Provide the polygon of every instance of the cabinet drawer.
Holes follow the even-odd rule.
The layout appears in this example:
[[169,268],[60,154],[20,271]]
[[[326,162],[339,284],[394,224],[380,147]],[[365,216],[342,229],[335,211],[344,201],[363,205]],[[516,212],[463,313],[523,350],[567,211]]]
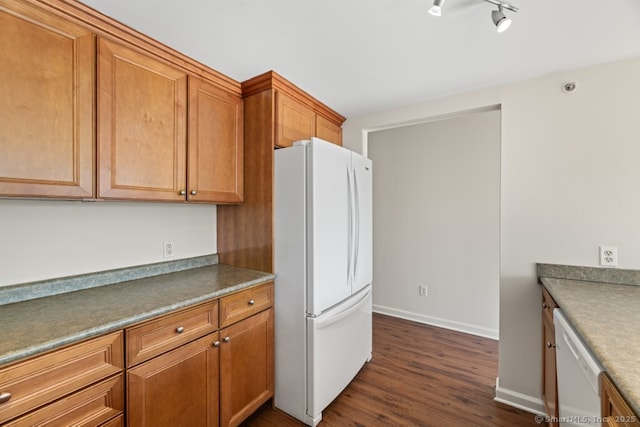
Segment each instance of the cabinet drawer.
[[84,426],[88,427],[100,425],[110,420],[115,416],[122,413],[124,398],[123,374],[120,374],[44,407],[5,425],[9,427],[52,426]]
[[101,425],[101,427],[124,427],[124,415],[121,415]]
[[250,316],[272,306],[273,304],[273,282],[252,288],[224,297],[220,299],[220,323],[221,327],[225,327]]
[[186,309],[175,314],[167,315],[131,328],[126,329],[127,363],[127,368],[135,365],[214,331],[218,329],[218,309],[217,300],[192,308]]
[[28,360],[5,368],[0,370],[0,393],[10,393],[11,397],[7,402],[0,404],[0,425],[5,421],[16,417],[98,381],[121,372],[123,367],[123,350],[122,333],[118,332],[87,341]]

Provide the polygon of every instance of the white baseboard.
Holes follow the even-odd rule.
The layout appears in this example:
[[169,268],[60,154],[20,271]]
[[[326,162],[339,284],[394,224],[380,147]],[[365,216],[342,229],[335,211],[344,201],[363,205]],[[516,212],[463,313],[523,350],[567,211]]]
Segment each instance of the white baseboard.
[[374,312],[430,325],[444,328],[497,340],[499,336],[498,330],[486,328],[470,324],[434,317],[393,308],[374,304],[373,309]]
[[501,403],[526,411],[538,415],[546,416],[546,414],[543,401],[539,398],[537,398],[507,389],[499,386],[499,378],[496,378],[496,384],[494,400]]

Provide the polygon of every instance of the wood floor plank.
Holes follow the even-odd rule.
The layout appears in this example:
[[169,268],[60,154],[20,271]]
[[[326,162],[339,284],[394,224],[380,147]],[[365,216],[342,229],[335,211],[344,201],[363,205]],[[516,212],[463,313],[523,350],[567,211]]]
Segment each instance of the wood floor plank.
[[[329,406],[323,413],[323,419],[319,427],[375,427],[379,426],[436,427],[480,426],[487,427],[538,426],[533,414],[493,401],[498,365],[498,341],[377,314],[373,314],[373,359],[361,369],[353,381]],[[269,402],[242,424],[246,427],[291,427],[304,425],[283,412],[273,409]]]

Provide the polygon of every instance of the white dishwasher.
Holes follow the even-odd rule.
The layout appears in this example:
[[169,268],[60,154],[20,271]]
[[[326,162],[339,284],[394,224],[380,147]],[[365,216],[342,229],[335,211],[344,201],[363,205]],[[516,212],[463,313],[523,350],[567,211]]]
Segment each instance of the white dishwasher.
[[599,384],[599,375],[603,370],[601,366],[578,336],[560,309],[554,309],[554,320],[556,344],[556,354],[559,416],[560,426],[590,426],[601,425],[601,414]]

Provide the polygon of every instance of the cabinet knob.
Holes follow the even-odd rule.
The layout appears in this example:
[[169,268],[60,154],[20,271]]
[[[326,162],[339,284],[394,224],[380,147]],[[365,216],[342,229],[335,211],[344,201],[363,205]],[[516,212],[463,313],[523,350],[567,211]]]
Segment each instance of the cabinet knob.
[[184,332],[184,327],[180,326],[181,327],[177,327],[176,330],[177,333],[180,334]]
[[227,336],[223,338],[223,341],[226,343],[230,342],[230,340],[231,340],[229,336]]
[[0,393],[0,404],[6,403],[7,402],[11,399],[12,395],[10,392],[4,392]]
[[191,190],[191,195],[196,195],[197,194],[197,190]]
[[219,347],[220,345],[220,341],[217,341],[217,340],[213,343],[213,347]]
[[256,302],[252,299],[248,301],[249,306],[250,305],[254,305],[255,303]]
[[555,348],[556,346],[557,345],[550,343],[552,342],[547,342],[547,348]]
[[543,303],[542,306],[543,310],[544,309],[548,308],[547,304],[545,303]]
[[178,193],[181,195],[186,195],[186,190],[182,190]]

